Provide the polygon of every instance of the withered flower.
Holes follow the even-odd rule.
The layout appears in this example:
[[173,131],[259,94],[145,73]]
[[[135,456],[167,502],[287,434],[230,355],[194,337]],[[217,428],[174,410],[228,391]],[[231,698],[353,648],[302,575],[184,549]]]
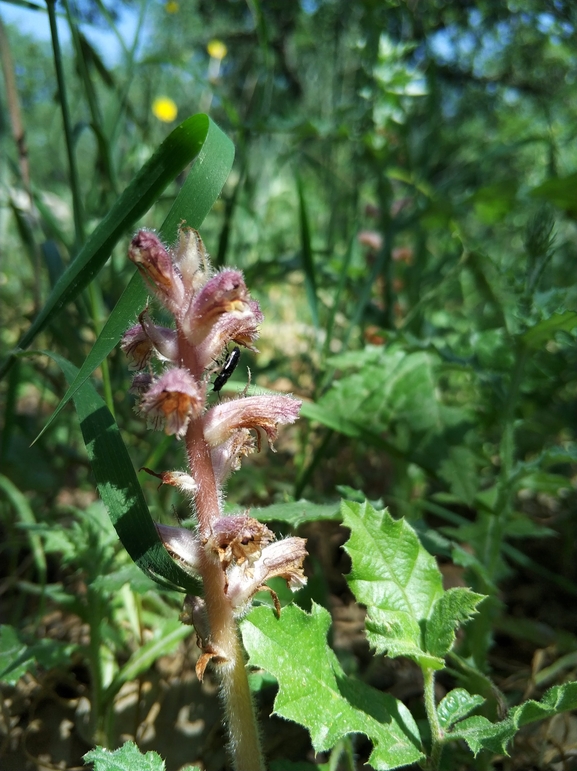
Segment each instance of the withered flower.
[[290,589],[295,590],[302,588],[306,583],[306,578],[303,571],[303,563],[306,556],[306,539],[295,537],[291,537],[266,545],[256,562],[234,563],[227,572],[227,595],[237,614],[242,615],[248,608],[249,602],[256,592],[268,589],[264,584],[273,577],[280,577],[285,579]]

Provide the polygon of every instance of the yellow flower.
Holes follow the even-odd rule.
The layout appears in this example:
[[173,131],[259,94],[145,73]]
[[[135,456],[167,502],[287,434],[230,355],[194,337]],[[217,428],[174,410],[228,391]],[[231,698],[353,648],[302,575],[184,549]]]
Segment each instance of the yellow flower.
[[208,43],[207,47],[207,51],[211,57],[218,60],[222,60],[227,54],[227,48],[225,44],[221,41],[217,39],[213,39]]
[[167,97],[157,97],[152,104],[152,112],[158,119],[164,122],[173,122],[177,116],[178,112],[177,106],[173,100]]
[[178,12],[179,10],[179,3],[174,0],[169,0],[165,5],[165,11],[170,14],[174,14]]

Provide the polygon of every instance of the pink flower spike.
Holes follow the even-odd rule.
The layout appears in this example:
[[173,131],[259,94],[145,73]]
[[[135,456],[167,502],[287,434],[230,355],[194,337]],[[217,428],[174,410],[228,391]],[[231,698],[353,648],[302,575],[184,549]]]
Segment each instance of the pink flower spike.
[[128,251],[128,256],[135,264],[141,273],[146,284],[152,289],[163,304],[174,313],[181,311],[184,301],[184,288],[181,277],[177,270],[169,253],[156,234],[146,230],[140,230],[133,238]]
[[197,383],[186,369],[174,368],[167,371],[156,380],[152,384],[141,400],[140,409],[146,416],[150,425],[155,428],[159,428],[163,426],[166,434],[182,438],[185,434],[191,417],[199,417],[202,412],[205,398],[205,388]]
[[248,397],[225,402],[215,406],[208,411],[204,418],[204,434],[206,440],[212,447],[216,447],[226,441],[234,431],[241,428],[252,429],[256,431],[259,451],[261,436],[265,433],[270,447],[278,434],[277,424],[291,424],[297,419],[301,404],[301,401],[289,395],[274,394]]

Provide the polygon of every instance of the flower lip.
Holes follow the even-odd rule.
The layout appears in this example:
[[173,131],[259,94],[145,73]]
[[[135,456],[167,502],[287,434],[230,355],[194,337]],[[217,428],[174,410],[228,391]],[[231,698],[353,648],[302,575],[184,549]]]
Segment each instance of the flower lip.
[[168,370],[156,380],[152,384],[141,400],[140,409],[146,416],[150,424],[155,428],[164,427],[165,433],[182,438],[186,432],[190,418],[199,417],[204,407],[205,387],[198,384],[186,369],[176,367]]
[[296,420],[301,406],[301,401],[289,395],[281,394],[265,394],[265,395],[246,397],[222,403],[211,408],[204,417],[204,434],[207,441],[213,448],[226,441],[235,430],[243,428],[253,429],[257,432],[258,450],[263,432],[271,446],[278,433],[278,424],[290,424]]
[[177,336],[175,330],[153,324],[148,318],[148,307],[138,316],[139,323],[126,331],[121,342],[121,347],[129,360],[129,369],[136,370],[144,369],[154,354],[160,360],[175,362],[177,358]]

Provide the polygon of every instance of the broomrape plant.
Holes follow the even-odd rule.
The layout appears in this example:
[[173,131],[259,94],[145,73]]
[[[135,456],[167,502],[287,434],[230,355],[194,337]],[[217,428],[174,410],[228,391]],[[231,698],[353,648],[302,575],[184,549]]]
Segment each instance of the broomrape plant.
[[[212,406],[206,405],[209,380],[215,364],[230,342],[253,350],[262,316],[258,303],[251,299],[241,272],[230,268],[214,273],[200,236],[194,229],[180,226],[177,247],[168,250],[154,233],[142,230],[133,239],[128,252],[150,290],[174,318],[174,330],[154,325],[146,308],[124,336],[122,346],[135,373],[132,389],[139,395],[139,409],[149,425],[185,441],[189,472],[171,471],[159,475],[163,483],[173,485],[191,500],[196,522],[195,530],[157,524],[158,533],[170,555],[188,572],[202,579],[204,598],[187,596],[182,618],[195,626],[201,654],[195,669],[200,680],[211,661],[220,681],[233,760],[238,769],[260,769],[263,763],[236,622],[248,611],[253,594],[266,588],[272,594],[276,609],[280,613],[278,597],[264,583],[274,577],[283,577],[291,589],[301,588],[306,582],[302,567],[305,554],[305,540],[294,536],[278,541],[267,527],[248,515],[224,516],[222,488],[228,476],[239,467],[242,459],[267,441],[271,448],[280,424],[293,423],[297,418],[301,402],[289,395],[243,395]],[[154,375],[150,362],[154,358],[162,362],[162,372]]]
[[[356,767],[351,733],[365,734],[374,746],[368,761],[374,769],[392,769],[416,763],[423,769],[439,769],[465,743],[476,756],[482,750],[506,754],[508,743],[522,725],[573,708],[577,699],[577,683],[551,688],[540,702],[524,702],[495,723],[482,714],[486,698],[461,686],[449,691],[438,704],[435,695],[435,678],[450,656],[459,681],[470,686],[464,675],[472,666],[454,651],[457,629],[475,614],[483,596],[463,587],[444,591],[438,566],[408,524],[366,504],[343,502],[341,518],[352,534],[345,547],[353,563],[348,583],[357,600],[367,608],[366,637],[377,654],[410,658],[422,671],[429,736],[422,737],[416,721],[403,703],[345,674],[326,640],[331,618],[326,610],[313,603],[311,615],[292,605],[281,612],[275,592],[264,584],[273,577],[283,577],[291,589],[299,589],[307,582],[303,572],[306,540],[292,536],[277,542],[267,526],[247,515],[223,516],[223,485],[230,473],[239,467],[242,457],[275,440],[279,425],[296,421],[301,404],[288,395],[240,396],[208,407],[207,392],[215,362],[231,342],[252,349],[262,317],[258,304],[251,299],[240,272],[229,268],[214,274],[197,231],[180,226],[177,247],[168,250],[154,233],[141,230],[133,239],[128,253],[150,290],[174,317],[175,329],[155,326],[146,308],[121,342],[134,371],[133,389],[139,396],[139,409],[150,425],[184,440],[190,471],[151,472],[190,498],[196,521],[195,530],[156,524],[156,529],[167,551],[186,572],[202,579],[204,598],[187,594],[180,620],[194,625],[201,653],[195,668],[201,681],[210,662],[219,678],[233,764],[240,771],[255,771],[264,767],[237,623],[247,612],[255,592],[267,589],[273,597],[277,617],[266,607],[256,608],[242,624],[243,641],[252,663],[272,673],[280,685],[274,711],[308,728],[315,751],[331,751],[335,768],[341,754],[350,768]],[[139,762],[137,747],[129,744],[118,751],[129,770]],[[216,381],[217,390],[239,356],[236,347]],[[150,364],[154,357],[162,363],[162,371],[155,375]],[[102,749],[87,754],[86,760],[103,760]]]

